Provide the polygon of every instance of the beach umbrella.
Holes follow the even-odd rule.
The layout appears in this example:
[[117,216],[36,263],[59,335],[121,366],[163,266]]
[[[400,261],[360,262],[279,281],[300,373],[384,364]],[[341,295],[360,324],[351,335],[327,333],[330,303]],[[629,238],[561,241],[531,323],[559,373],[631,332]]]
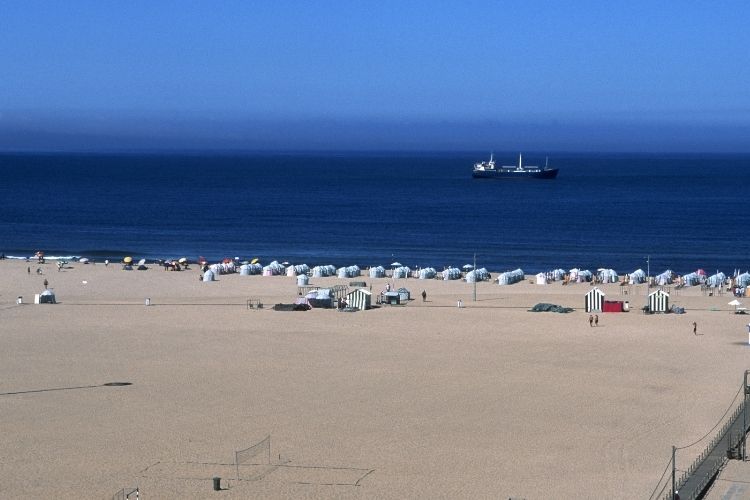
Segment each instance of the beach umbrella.
[[727,304],[735,307],[735,312],[737,308],[737,307],[742,305],[742,303],[736,299],[735,299],[730,302]]
[[178,262],[181,264],[186,264],[187,262],[187,258],[183,257],[178,260]]
[[704,276],[708,275],[707,274],[704,269],[698,269],[696,272],[696,274]]
[[249,263],[254,264],[258,263],[259,259],[260,258],[253,258],[251,262]]
[[391,266],[395,267],[399,267],[403,265],[402,264],[398,262],[393,262],[391,265]]
[[285,261],[281,263],[282,265],[287,266],[290,264],[288,261]]
[[127,256],[123,259],[123,263],[127,264],[131,264],[133,260],[133,258],[129,256]]
[[146,261],[146,259],[144,258],[140,260],[139,259],[138,265],[141,266],[145,265]]
[[469,269],[473,269],[474,266],[470,264],[465,264],[463,267],[463,269],[467,270]]

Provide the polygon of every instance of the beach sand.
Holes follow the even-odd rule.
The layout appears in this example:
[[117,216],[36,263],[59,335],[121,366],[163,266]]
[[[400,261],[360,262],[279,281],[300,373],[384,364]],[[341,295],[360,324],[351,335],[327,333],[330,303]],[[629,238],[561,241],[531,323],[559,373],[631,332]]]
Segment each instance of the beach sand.
[[[531,499],[648,498],[671,457],[671,446],[694,442],[714,426],[736,394],[748,364],[748,316],[732,314],[731,295],[704,296],[698,287],[672,292],[671,303],[687,308],[684,315],[645,315],[639,311],[646,301],[646,286],[632,287],[626,296],[618,285],[600,285],[609,299],[630,301],[631,312],[599,314],[599,327],[590,328],[583,298],[590,285],[477,284],[477,302],[472,302],[472,285],[460,281],[396,280],[417,298],[404,306],[386,306],[354,314],[327,310],[276,312],[269,307],[278,302],[291,302],[298,296],[295,278],[227,275],[212,283],[199,283],[197,269],[168,273],[153,265],[148,271],[123,271],[119,265],[71,265],[59,273],[54,265],[0,260],[0,420],[1,424],[0,498],[109,498],[121,488],[139,486],[143,498],[519,498]],[[233,453],[263,440],[271,435],[271,466],[245,465],[237,482]],[[45,277],[57,296],[57,305],[32,305]],[[538,301],[577,308],[569,314],[527,312]],[[703,448],[699,446],[678,453],[678,467],[686,468]],[[313,285],[348,284],[349,279],[310,279]],[[388,280],[362,277],[376,293]],[[264,310],[247,310],[248,298],[261,299]],[[221,476],[223,492],[212,492],[213,476]],[[131,382],[126,387],[101,386],[108,382]],[[425,304],[418,295],[424,288],[429,296]]]

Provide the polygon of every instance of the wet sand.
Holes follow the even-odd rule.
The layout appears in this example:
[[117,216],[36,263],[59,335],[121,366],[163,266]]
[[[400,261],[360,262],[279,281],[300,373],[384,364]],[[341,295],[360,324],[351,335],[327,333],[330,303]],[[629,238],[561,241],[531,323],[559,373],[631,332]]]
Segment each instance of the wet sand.
[[[646,286],[632,287],[627,297],[619,285],[600,285],[609,299],[630,301],[632,312],[599,314],[599,327],[591,328],[582,309],[588,284],[538,286],[525,281],[508,287],[479,282],[476,302],[472,302],[472,285],[463,282],[396,280],[417,298],[404,306],[386,306],[356,314],[325,310],[278,312],[270,310],[272,303],[293,301],[298,296],[295,278],[228,275],[212,283],[199,283],[197,268],[182,272],[122,271],[119,265],[74,265],[58,273],[53,262],[42,265],[44,276],[28,275],[24,261],[0,261],[0,417],[4,431],[0,436],[0,498],[109,498],[122,487],[139,486],[144,498],[623,498],[647,498],[670,459],[671,446],[689,443],[704,435],[720,418],[737,391],[748,364],[748,316],[733,314],[730,294],[708,297],[695,287],[672,293],[671,302],[686,308],[685,315],[644,315],[638,310],[646,301]],[[271,434],[271,467],[245,465],[237,482],[233,452],[260,441]],[[30,305],[46,277],[57,296],[57,305]],[[531,313],[526,310],[542,301],[577,308],[571,314]],[[703,448],[697,446],[678,455],[678,466],[687,466]],[[360,277],[378,293],[389,280]],[[259,299],[267,306],[261,310],[247,310],[247,298]],[[349,280],[311,279],[313,285],[348,284]],[[222,476],[223,492],[212,492],[212,476]],[[120,387],[100,386],[116,380],[133,384]],[[428,302],[417,296],[425,288]]]

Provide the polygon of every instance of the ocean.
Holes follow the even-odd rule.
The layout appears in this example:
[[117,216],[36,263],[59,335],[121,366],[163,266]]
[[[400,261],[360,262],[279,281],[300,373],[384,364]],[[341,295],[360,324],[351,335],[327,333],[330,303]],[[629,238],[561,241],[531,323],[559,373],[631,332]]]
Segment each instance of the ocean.
[[[153,259],[206,256],[211,262],[225,257],[323,265],[390,266],[394,261],[412,267],[459,267],[473,262],[494,272],[521,268],[528,274],[559,268],[612,268],[621,273],[649,267],[652,274],[670,269],[683,274],[703,267],[708,273],[750,269],[747,232],[750,227],[747,192],[750,181],[750,155],[555,154],[549,157],[550,165],[561,169],[557,180],[472,180],[472,163],[488,158],[489,153],[337,153],[253,154],[249,153],[91,154],[0,154],[0,252],[22,258],[42,249],[48,255],[119,261],[124,256]],[[517,163],[517,153],[494,153],[498,164]],[[544,155],[525,154],[524,164],[544,164]]]

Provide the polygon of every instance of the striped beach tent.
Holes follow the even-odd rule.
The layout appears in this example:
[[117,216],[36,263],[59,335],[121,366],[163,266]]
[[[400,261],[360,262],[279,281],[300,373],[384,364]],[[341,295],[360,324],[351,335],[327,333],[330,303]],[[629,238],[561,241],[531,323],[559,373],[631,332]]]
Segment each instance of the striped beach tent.
[[585,312],[602,312],[605,293],[597,287],[593,287],[585,296]]
[[369,309],[371,306],[371,293],[366,289],[361,288],[357,288],[351,292],[346,295],[347,306],[363,310]]
[[658,312],[664,313],[669,311],[669,293],[662,290],[657,290],[649,294],[648,298],[649,310],[651,313]]

